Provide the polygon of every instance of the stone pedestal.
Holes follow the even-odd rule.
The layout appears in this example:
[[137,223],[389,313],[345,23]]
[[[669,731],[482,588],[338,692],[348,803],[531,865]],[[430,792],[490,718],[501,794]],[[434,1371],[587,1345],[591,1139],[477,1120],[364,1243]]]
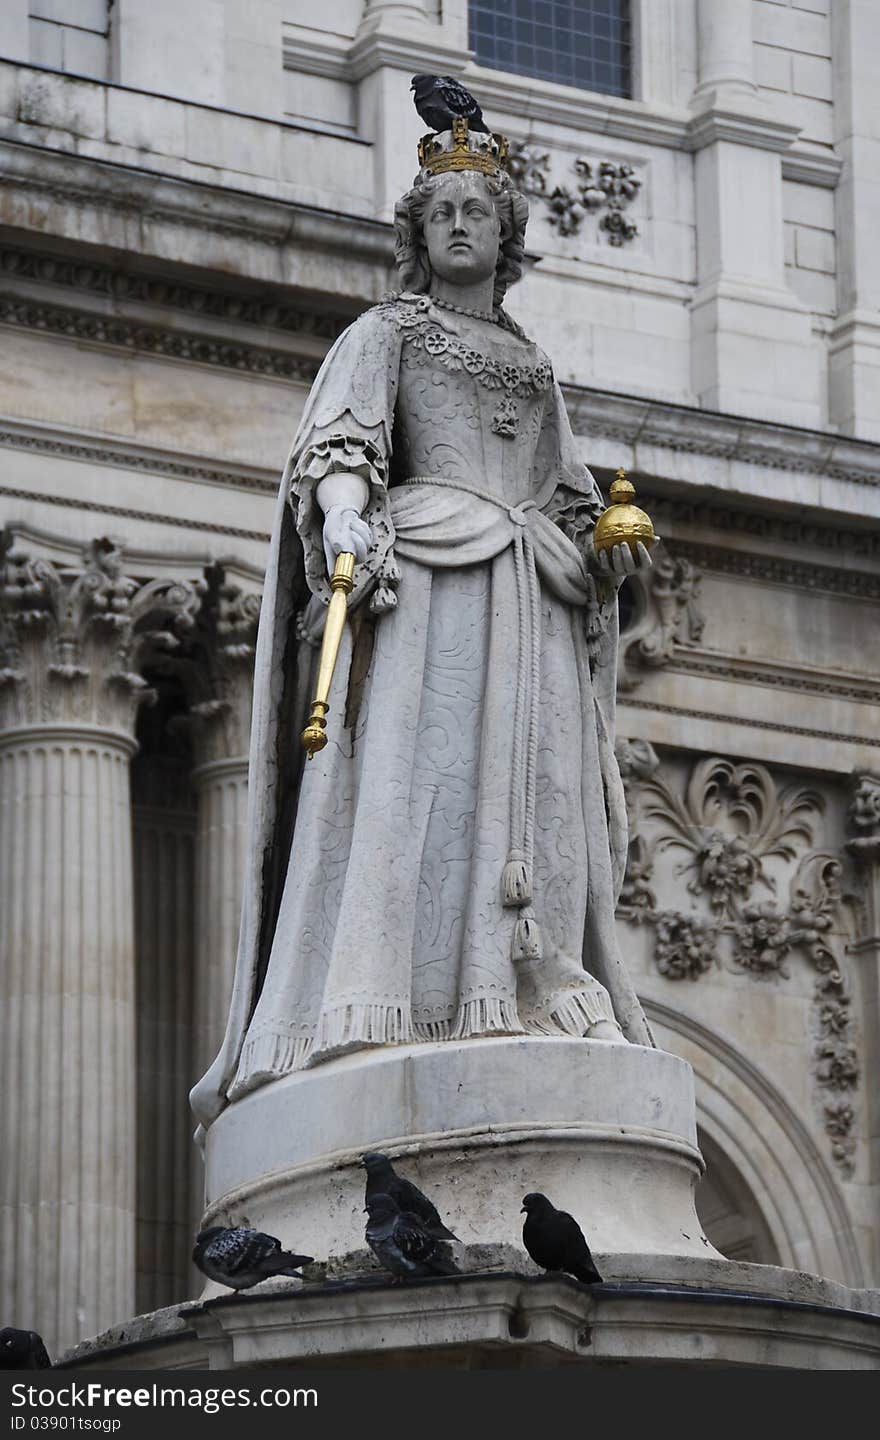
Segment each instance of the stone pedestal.
[[520,1246],[522,1195],[538,1189],[578,1218],[597,1252],[703,1256],[716,1253],[703,1235],[692,1198],[702,1166],[696,1143],[692,1073],[688,1064],[662,1051],[609,1042],[528,1037],[499,1038],[382,1048],[334,1060],[265,1086],[226,1109],[207,1134],[207,1224],[247,1223],[281,1237],[284,1244],[319,1257],[340,1257],[364,1247],[364,1176],[358,1162],[366,1150],[384,1150],[433,1198],[441,1214],[466,1247]]

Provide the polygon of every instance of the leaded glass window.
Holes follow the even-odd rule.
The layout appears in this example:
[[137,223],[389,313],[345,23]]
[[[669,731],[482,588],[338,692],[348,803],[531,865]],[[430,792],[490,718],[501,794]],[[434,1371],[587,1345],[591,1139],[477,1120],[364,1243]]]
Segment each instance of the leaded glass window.
[[469,0],[470,44],[478,64],[584,89],[622,96],[631,94],[631,50],[629,0]]

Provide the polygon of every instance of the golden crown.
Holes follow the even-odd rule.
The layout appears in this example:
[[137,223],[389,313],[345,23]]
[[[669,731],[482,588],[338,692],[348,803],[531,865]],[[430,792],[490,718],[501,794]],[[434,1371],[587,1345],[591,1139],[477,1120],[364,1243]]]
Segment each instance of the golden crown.
[[422,137],[417,148],[420,167],[433,175],[454,171],[470,170],[493,175],[506,164],[509,146],[507,138],[497,133],[471,132],[465,117],[454,117],[451,131],[436,134],[430,133]]

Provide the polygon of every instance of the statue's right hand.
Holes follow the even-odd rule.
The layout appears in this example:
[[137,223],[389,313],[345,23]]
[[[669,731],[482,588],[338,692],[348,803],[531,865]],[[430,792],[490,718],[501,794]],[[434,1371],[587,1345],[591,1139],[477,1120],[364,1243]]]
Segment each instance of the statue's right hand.
[[353,553],[359,563],[363,563],[372,540],[371,530],[369,525],[354,508],[336,504],[328,510],[325,516],[323,531],[323,542],[328,572],[332,575],[337,555],[342,552]]

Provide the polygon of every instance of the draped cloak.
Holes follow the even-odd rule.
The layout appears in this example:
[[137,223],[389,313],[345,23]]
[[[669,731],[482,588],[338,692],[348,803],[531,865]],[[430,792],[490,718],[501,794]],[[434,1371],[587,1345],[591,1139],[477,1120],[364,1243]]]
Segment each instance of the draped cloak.
[[[628,1041],[653,1043],[619,951],[613,916],[626,856],[626,811],[613,747],[617,635],[616,599],[598,594],[588,570],[593,523],[604,505],[595,482],[578,458],[560,392],[540,350],[506,331],[488,340],[485,329],[443,312],[424,297],[405,295],[367,311],[336,341],[315,381],[285,469],[274,519],[256,652],[250,759],[247,859],[239,947],[227,1030],[219,1055],[190,1097],[198,1120],[206,1127],[229,1101],[286,1073],[360,1046],[511,1033],[582,1035],[601,1019],[617,1020]],[[358,571],[331,695],[328,746],[305,767],[299,739],[314,672],[316,618],[329,594],[315,489],[333,471],[357,473],[366,481],[373,545]]]

